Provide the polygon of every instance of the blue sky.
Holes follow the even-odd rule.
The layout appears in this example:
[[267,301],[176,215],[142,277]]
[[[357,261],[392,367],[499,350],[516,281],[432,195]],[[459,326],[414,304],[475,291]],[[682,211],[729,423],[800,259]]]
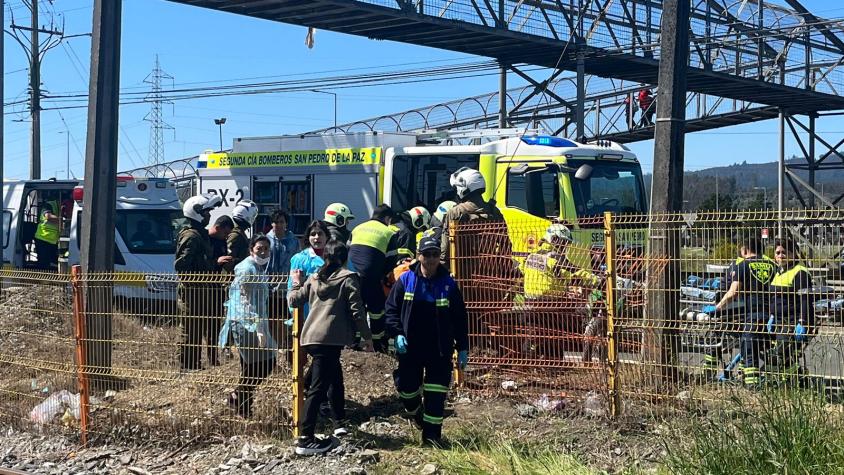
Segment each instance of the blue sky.
[[[122,49],[121,88],[141,90],[158,54],[162,68],[173,77],[175,86],[190,87],[202,82],[277,77],[332,71],[360,74],[386,66],[386,70],[427,67],[479,59],[457,53],[318,31],[315,48],[308,50],[304,44],[306,28],[259,20],[156,0],[124,0]],[[165,132],[165,160],[173,160],[218,147],[218,129],[212,118],[225,116],[224,142],[228,147],[232,137],[286,134],[330,126],[333,120],[332,96],[323,94],[300,92],[253,96],[241,96],[183,101],[164,106],[164,119],[176,130]],[[340,123],[496,90],[497,77],[488,77],[339,90],[338,114]],[[777,121],[766,122],[686,135],[686,168],[691,170],[740,162],[764,162],[777,160]],[[70,167],[73,174],[81,176],[85,142],[86,108],[42,112],[42,177],[66,176],[66,129],[70,132]],[[90,55],[89,37],[73,38],[46,53],[42,68],[44,89],[51,94],[87,92]],[[148,104],[131,104],[120,107],[120,170],[148,164],[149,123],[143,120],[150,108]],[[27,178],[28,172],[30,124],[24,106],[16,105],[5,109],[5,174],[11,178]],[[64,18],[66,34],[90,33],[92,0],[56,0],[52,6],[41,0],[41,24],[46,25],[53,11]],[[5,43],[5,103],[26,98],[27,91],[27,63],[22,48],[7,35]],[[840,119],[819,119],[818,130],[828,132],[829,140],[836,142],[844,135],[844,122]],[[832,16],[844,13],[832,0],[803,2],[809,9]],[[653,141],[632,144],[646,171],[652,168]],[[29,25],[28,11],[19,0],[7,0],[18,24]],[[788,153],[799,153],[796,144],[789,139]],[[6,29],[12,20],[6,12]],[[520,85],[511,74],[511,85]]]

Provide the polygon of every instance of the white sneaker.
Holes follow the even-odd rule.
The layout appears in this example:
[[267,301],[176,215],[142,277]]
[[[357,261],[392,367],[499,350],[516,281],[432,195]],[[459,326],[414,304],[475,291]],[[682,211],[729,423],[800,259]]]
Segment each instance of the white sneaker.
[[348,431],[345,427],[341,426],[334,428],[333,435],[336,437],[342,437],[348,435]]

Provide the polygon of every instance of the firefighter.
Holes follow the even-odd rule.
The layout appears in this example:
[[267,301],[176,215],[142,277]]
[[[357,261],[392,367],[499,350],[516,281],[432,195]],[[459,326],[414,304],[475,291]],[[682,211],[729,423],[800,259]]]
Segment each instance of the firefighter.
[[214,268],[213,255],[209,236],[206,227],[209,223],[211,210],[222,203],[222,198],[218,195],[197,195],[186,200],[183,206],[183,213],[188,222],[179,232],[175,255],[174,268],[179,275],[178,292],[178,304],[184,341],[180,344],[180,369],[185,370],[201,370],[200,353],[199,347],[201,343],[203,326],[201,322],[214,318],[216,313],[209,304],[212,299],[207,291],[209,287],[203,280]]
[[558,301],[562,295],[573,285],[586,285],[597,286],[599,279],[589,271],[580,268],[571,262],[571,256],[568,255],[572,241],[572,234],[568,227],[562,224],[554,223],[548,227],[538,250],[527,256],[522,267],[524,278],[524,290],[526,298],[534,300],[549,299]]
[[743,261],[737,265],[735,279],[731,284],[727,292],[714,308],[715,312],[720,312],[731,302],[740,296],[744,299],[744,308],[739,312],[742,316],[742,333],[740,339],[741,353],[744,360],[743,374],[745,386],[752,388],[758,387],[760,383],[759,371],[760,346],[763,339],[762,333],[769,316],[771,283],[775,275],[776,267],[770,260],[760,257],[761,244],[755,236],[749,236],[743,243],[744,250]]
[[774,258],[778,265],[776,274],[771,284],[773,293],[771,300],[771,319],[769,323],[769,331],[775,334],[776,343],[773,353],[784,381],[797,377],[800,370],[799,361],[801,352],[809,334],[814,328],[814,307],[808,291],[812,288],[812,278],[807,268],[800,263],[800,256],[796,244],[790,239],[783,239],[776,242]]
[[445,216],[450,209],[454,207],[458,203],[448,200],[440,203],[431,218],[429,229],[417,234],[417,242],[421,241],[422,237],[433,237],[438,240],[441,240],[442,234],[442,227]]
[[382,284],[386,273],[392,270],[387,264],[394,262],[396,253],[392,247],[394,231],[389,227],[396,218],[392,209],[387,204],[381,204],[374,209],[371,219],[355,227],[352,234],[349,256],[353,268],[361,277],[362,295],[369,317],[374,349],[379,352],[386,352],[388,345],[384,330],[384,324],[383,320],[385,296]]
[[469,345],[467,312],[461,292],[446,268],[440,262],[440,243],[434,238],[423,238],[418,246],[417,263],[401,276],[393,287],[387,301],[385,321],[387,331],[395,340],[398,366],[394,373],[394,378],[399,397],[408,416],[412,417],[421,428],[423,443],[439,444],[441,440],[444,409],[453,369],[452,357],[456,348],[458,352],[458,363],[461,370],[467,366]]
[[355,219],[355,217],[348,206],[343,203],[331,203],[325,211],[323,220],[328,228],[330,240],[336,240],[345,244],[350,242],[351,237],[351,232],[348,228],[349,221]]
[[[460,202],[447,212],[443,221],[441,247],[442,254],[441,258],[444,263],[448,264],[448,256],[452,223],[463,223],[481,220],[486,221],[504,221],[503,216],[493,201],[484,200],[483,195],[486,190],[486,185],[484,177],[479,171],[466,167],[462,167],[453,173],[450,178],[450,183],[455,189]],[[502,255],[509,255],[508,249],[495,249]]]
[[421,233],[430,227],[431,216],[427,209],[421,206],[416,206],[404,212],[400,213],[394,226],[396,230],[394,237],[397,255],[395,264],[397,265],[402,261],[407,259],[411,260],[416,256],[417,233]]
[[[702,368],[705,380],[717,379],[722,382],[728,381],[731,377],[732,363],[726,366],[722,375],[718,377],[718,372],[721,361],[721,353],[724,348],[714,345],[710,345],[704,354]],[[729,265],[719,284],[718,290],[728,290],[736,279],[738,267],[742,264],[748,252],[744,245],[739,245],[739,256]],[[743,318],[743,310],[744,304],[743,299],[737,298],[721,309],[718,321],[736,321]],[[738,374],[743,374],[744,361],[740,352],[735,364],[735,369]],[[704,313],[714,315],[716,306],[712,305],[706,305],[700,310]],[[739,341],[741,337],[740,332],[720,331],[725,335],[731,334]],[[776,266],[776,263],[769,257],[763,254],[762,259]]]
[[46,192],[39,210],[39,220],[34,237],[35,247],[38,259],[37,264],[37,269],[50,270],[57,264],[58,252],[58,244],[60,236],[60,215],[59,202],[53,192]]
[[241,200],[234,207],[231,217],[234,223],[234,227],[226,240],[227,248],[227,255],[232,258],[222,266],[226,274],[233,274],[236,266],[247,257],[250,255],[249,248],[249,239],[246,234],[251,228],[258,214],[258,208],[256,204],[249,200]]
[[[208,289],[211,299],[210,304],[214,313],[212,318],[208,320],[203,333],[208,344],[207,353],[209,364],[215,366],[219,364],[216,345],[212,343],[216,341],[226,316],[224,305],[226,300],[226,287],[212,284]],[[213,273],[218,274],[223,273],[223,266],[232,260],[227,251],[227,240],[234,227],[234,221],[228,216],[224,215],[217,218],[214,223],[209,229],[209,234],[212,251]],[[226,356],[232,356],[230,351],[226,349]]]

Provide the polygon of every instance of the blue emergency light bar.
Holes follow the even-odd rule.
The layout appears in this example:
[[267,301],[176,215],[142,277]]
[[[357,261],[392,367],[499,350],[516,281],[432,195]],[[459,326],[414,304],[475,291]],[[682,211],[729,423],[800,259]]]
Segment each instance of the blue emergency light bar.
[[577,144],[571,140],[559,137],[549,136],[526,136],[521,138],[521,141],[529,145],[535,145],[557,147],[577,147]]

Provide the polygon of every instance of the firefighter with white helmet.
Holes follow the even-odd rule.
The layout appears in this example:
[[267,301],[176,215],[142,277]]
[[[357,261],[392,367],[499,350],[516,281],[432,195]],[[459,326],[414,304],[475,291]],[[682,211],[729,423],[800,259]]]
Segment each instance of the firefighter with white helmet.
[[184,339],[180,347],[180,366],[182,370],[201,370],[201,354],[200,349],[203,322],[213,317],[215,310],[208,305],[211,301],[210,288],[203,280],[203,274],[210,274],[214,269],[213,255],[209,236],[206,227],[210,221],[211,210],[222,203],[221,196],[204,194],[189,198],[183,205],[183,214],[188,220],[179,233],[175,255],[174,268],[179,275],[178,294],[178,306]]
[[235,224],[234,228],[227,238],[227,255],[233,258],[223,265],[223,269],[225,273],[234,274],[234,268],[249,255],[249,238],[246,234],[247,230],[250,230],[258,215],[258,206],[253,202],[249,200],[240,200],[233,209],[231,217]]
[[457,205],[457,203],[447,199],[438,205],[431,219],[429,229],[417,234],[417,242],[421,241],[421,237],[432,237],[438,240],[441,240],[442,232],[442,225],[446,215],[450,209]]
[[395,234],[393,238],[395,241],[394,247],[397,251],[396,264],[406,259],[414,259],[416,255],[416,250],[418,239],[418,234],[426,230],[430,226],[431,218],[430,212],[423,206],[417,206],[399,214],[399,220],[391,225],[395,228]]
[[325,211],[323,220],[329,229],[330,239],[339,241],[347,244],[351,238],[351,232],[348,228],[349,220],[356,219],[349,206],[340,202],[329,204]]
[[594,284],[598,278],[590,272],[577,266],[571,262],[571,257],[567,255],[570,250],[570,246],[573,241],[570,229],[565,225],[558,223],[553,223],[547,228],[539,248],[536,252],[529,254],[522,265],[522,270],[524,277],[524,291],[526,299],[559,299],[568,289],[570,285]]
[[[442,254],[441,258],[447,265],[450,239],[450,228],[453,223],[462,223],[478,221],[493,221],[504,222],[503,216],[496,206],[494,201],[486,201],[483,196],[486,191],[486,182],[482,174],[477,170],[466,167],[462,167],[453,173],[450,178],[450,183],[459,198],[459,203],[446,212],[442,225]],[[503,256],[508,249],[499,249]]]

